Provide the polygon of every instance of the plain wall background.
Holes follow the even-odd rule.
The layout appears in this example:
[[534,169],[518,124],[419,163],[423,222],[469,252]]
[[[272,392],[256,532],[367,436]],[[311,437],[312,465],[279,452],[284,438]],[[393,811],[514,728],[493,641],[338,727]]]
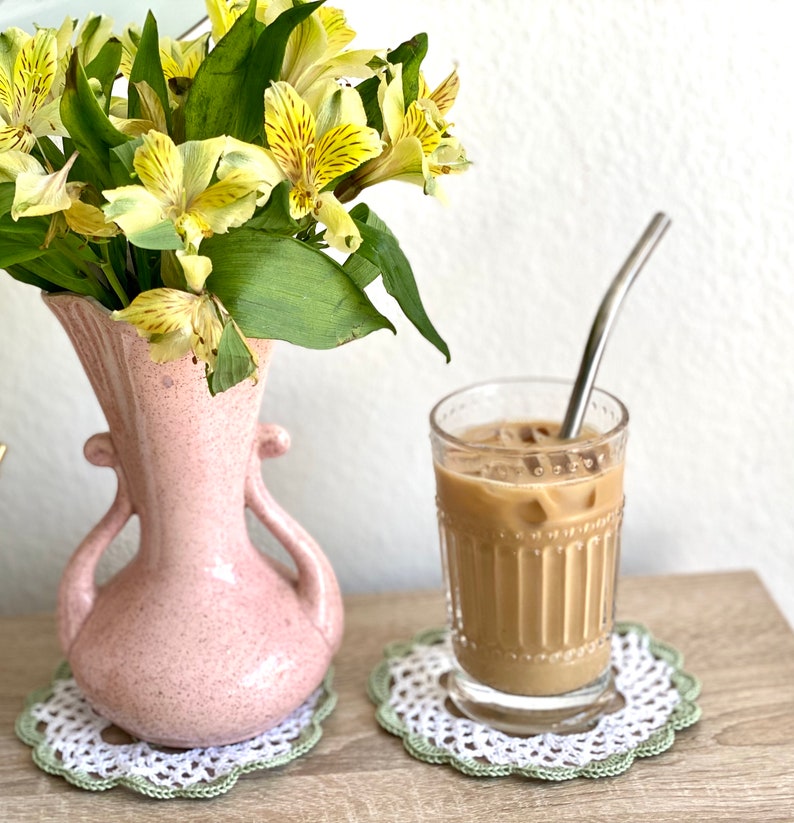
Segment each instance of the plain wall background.
[[[290,454],[263,467],[273,495],[322,543],[346,592],[432,586],[441,583],[426,416],[436,399],[460,385],[504,374],[574,375],[593,315],[608,283],[654,212],[668,211],[674,224],[631,293],[610,343],[598,383],[623,398],[632,413],[622,571],[626,573],[659,573],[751,567],[758,571],[789,618],[794,623],[794,439],[792,435],[794,310],[794,108],[791,104],[794,58],[789,39],[794,12],[784,0],[715,3],[711,0],[432,0],[350,0],[342,4],[362,46],[394,46],[421,30],[429,32],[431,53],[424,66],[432,88],[457,62],[463,87],[451,117],[475,164],[466,175],[447,181],[447,208],[402,183],[388,183],[363,198],[392,226],[414,266],[428,311],[453,351],[450,365],[396,315],[385,293],[375,290],[374,301],[394,319],[400,333],[381,332],[333,352],[310,352],[282,343],[276,348],[262,418],[286,426],[294,438]],[[110,504],[115,491],[114,475],[84,462],[82,443],[106,424],[66,337],[35,291],[0,273],[0,439],[10,446],[0,472],[0,613],[52,609],[59,576],[69,555]],[[204,14],[200,3],[152,2],[163,33],[176,34]],[[27,19],[58,24],[67,9],[62,3],[25,3]],[[106,576],[135,550],[135,529],[129,529],[102,564]],[[107,0],[101,7],[121,25],[134,17],[132,3]],[[19,3],[0,0],[0,25],[17,22]],[[69,3],[73,15],[100,5]]]

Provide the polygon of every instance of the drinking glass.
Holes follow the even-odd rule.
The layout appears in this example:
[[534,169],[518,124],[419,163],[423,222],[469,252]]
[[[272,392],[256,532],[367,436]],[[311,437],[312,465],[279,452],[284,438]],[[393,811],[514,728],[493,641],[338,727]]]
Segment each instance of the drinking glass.
[[431,438],[436,479],[438,520],[448,613],[455,665],[446,682],[451,700],[465,715],[511,733],[572,732],[590,728],[604,712],[614,710],[621,701],[615,689],[610,660],[623,505],[623,474],[628,412],[616,397],[597,389],[592,392],[580,437],[564,441],[554,438],[564,416],[572,386],[569,382],[535,378],[495,380],[461,389],[443,399],[431,410]]

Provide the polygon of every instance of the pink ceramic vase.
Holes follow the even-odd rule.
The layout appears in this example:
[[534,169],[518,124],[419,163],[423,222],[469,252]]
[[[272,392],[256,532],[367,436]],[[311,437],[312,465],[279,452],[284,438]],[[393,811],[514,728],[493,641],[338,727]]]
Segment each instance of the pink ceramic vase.
[[[319,686],[341,641],[343,618],[339,588],[329,563],[313,539],[275,503],[262,482],[260,460],[286,451],[288,436],[280,427],[257,423],[272,341],[251,340],[260,362],[260,382],[247,381],[213,398],[208,392],[202,363],[195,364],[190,356],[164,365],[151,362],[147,344],[130,325],[111,320],[108,312],[90,299],[59,293],[44,298],[66,330],[87,373],[111,430],[86,442],[85,457],[95,465],[114,467],[119,488],[113,505],[75,552],[64,573],[58,595],[59,638],[80,688],[96,710],[135,737],[174,748],[219,745],[244,740],[274,726],[298,706]],[[135,557],[104,586],[95,585],[95,569],[100,556],[132,515],[140,519],[140,547]],[[293,557],[295,573],[258,551],[249,540],[244,514],[247,506]]]

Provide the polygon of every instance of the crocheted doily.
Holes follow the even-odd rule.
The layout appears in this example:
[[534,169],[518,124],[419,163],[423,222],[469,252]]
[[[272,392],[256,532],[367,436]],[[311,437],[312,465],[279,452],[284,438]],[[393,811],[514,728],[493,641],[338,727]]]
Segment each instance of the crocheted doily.
[[654,639],[641,624],[617,624],[612,643],[612,661],[617,689],[625,700],[620,710],[601,717],[594,729],[582,733],[514,736],[450,712],[442,679],[454,664],[447,630],[434,629],[417,635],[411,643],[391,643],[384,652],[386,659],[372,672],[369,682],[370,696],[377,705],[377,720],[386,730],[402,738],[406,750],[416,758],[431,763],[450,765],[469,775],[494,777],[514,774],[548,780],[611,776],[625,772],[636,758],[659,754],[673,744],[675,732],[696,723],[701,713],[695,701],[701,689],[698,679],[680,669],[684,660],[677,650]]
[[[332,670],[328,672],[323,683],[300,707],[273,729],[241,743],[187,750],[163,749],[145,742],[131,739],[90,707],[72,677],[67,664],[63,663],[55,673],[51,687],[30,694],[24,712],[17,718],[16,733],[22,741],[33,747],[33,759],[38,767],[84,789],[100,791],[120,785],[150,797],[164,799],[176,797],[213,797],[227,792],[242,774],[284,765],[309,751],[322,736],[321,724],[334,708],[337,696],[332,687]],[[111,742],[124,737],[128,742]]]

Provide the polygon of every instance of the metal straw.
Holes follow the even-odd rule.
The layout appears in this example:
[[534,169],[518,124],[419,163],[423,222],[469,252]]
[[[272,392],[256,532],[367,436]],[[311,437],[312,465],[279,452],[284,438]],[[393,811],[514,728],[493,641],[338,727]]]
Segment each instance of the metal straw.
[[672,221],[665,213],[656,213],[609,287],[595,316],[563,423],[559,433],[559,439],[572,439],[580,433],[587,407],[608,336],[622,302],[632,284]]

